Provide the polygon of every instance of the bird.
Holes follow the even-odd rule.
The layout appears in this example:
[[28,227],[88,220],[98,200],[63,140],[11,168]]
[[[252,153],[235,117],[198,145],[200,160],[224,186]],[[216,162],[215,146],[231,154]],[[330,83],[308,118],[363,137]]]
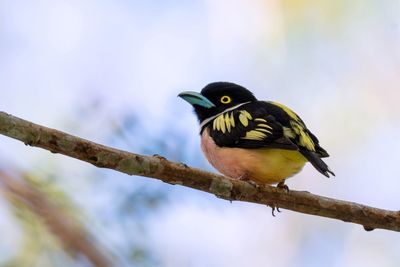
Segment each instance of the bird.
[[284,105],[276,102],[258,100],[251,91],[240,85],[229,82],[214,82],[205,86],[200,93],[189,91],[181,92],[178,96],[192,105],[200,126],[201,148],[206,158],[212,166],[225,176],[235,179],[247,180],[256,184],[264,184],[271,185],[275,184],[279,187],[288,189],[285,180],[300,172],[306,163],[310,162],[315,169],[328,178],[335,175],[321,158],[329,157],[328,152],[320,146],[318,139],[306,126],[302,119],[291,109]]

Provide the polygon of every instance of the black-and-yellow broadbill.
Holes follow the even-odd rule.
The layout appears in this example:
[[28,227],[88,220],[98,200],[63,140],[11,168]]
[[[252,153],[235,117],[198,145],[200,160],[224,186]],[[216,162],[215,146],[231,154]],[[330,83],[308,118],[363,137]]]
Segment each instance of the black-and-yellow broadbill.
[[201,147],[206,157],[213,167],[226,176],[239,179],[249,179],[257,183],[266,184],[273,184],[278,183],[282,185],[285,179],[294,175],[300,171],[308,160],[319,172],[328,177],[334,174],[321,158],[328,157],[327,151],[320,146],[317,138],[306,126],[300,117],[288,107],[272,101],[260,101],[247,89],[239,85],[228,82],[215,82],[208,85],[202,89],[201,93],[186,91],[178,95],[191,104],[200,123]]

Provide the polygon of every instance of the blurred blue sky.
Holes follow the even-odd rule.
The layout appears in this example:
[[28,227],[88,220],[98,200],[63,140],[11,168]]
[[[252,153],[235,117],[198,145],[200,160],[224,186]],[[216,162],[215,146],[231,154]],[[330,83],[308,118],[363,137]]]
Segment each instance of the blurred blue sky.
[[[309,166],[287,183],[292,188],[399,211],[399,189],[400,109],[400,2],[396,0],[381,1],[365,0],[247,1],[243,0],[167,1],[48,1],[22,1],[0,0],[0,109],[31,121],[71,133],[97,142],[151,155],[155,153],[198,167],[212,170],[200,153],[197,120],[188,105],[175,97],[182,90],[199,90],[209,82],[218,81],[236,82],[252,90],[258,98],[273,100],[286,104],[298,112],[331,155],[327,161],[338,177],[326,179]],[[150,266],[279,266],[285,267],[300,266],[398,266],[400,243],[396,233],[380,230],[365,232],[361,226],[284,211],[273,219],[268,208],[256,204],[226,202],[207,194],[138,177],[130,177],[110,171],[96,169],[90,165],[34,148],[4,137],[0,137],[0,158],[3,166],[14,166],[41,176],[56,176],[55,182],[70,195],[87,216],[87,224],[101,232],[100,240],[124,262],[129,265],[130,242],[141,245],[148,251]],[[21,242],[21,234],[5,200],[0,198],[0,234],[3,238],[0,259],[5,260],[18,250]],[[129,202],[129,196],[139,193],[162,200],[156,209],[147,208],[140,212],[140,203]],[[119,210],[124,205],[133,208],[133,213]]]

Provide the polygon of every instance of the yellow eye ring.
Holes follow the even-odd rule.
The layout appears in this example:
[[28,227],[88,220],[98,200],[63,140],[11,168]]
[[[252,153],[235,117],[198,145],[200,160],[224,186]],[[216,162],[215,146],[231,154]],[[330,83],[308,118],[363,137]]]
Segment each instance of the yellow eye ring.
[[227,104],[231,103],[232,100],[231,97],[227,96],[222,96],[220,100],[220,102],[224,104]]

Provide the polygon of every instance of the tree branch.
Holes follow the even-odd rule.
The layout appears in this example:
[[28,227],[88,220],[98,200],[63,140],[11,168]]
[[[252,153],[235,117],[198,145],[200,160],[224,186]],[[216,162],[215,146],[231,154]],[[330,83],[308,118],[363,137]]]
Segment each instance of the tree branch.
[[67,216],[49,199],[36,189],[27,183],[22,179],[16,179],[8,175],[0,170],[0,183],[4,185],[4,191],[9,199],[17,199],[23,203],[33,212],[43,219],[47,227],[61,242],[67,252],[73,252],[72,254],[84,255],[95,267],[109,267],[114,265],[111,259],[106,254],[104,249],[99,246],[85,229],[78,222]]
[[400,212],[380,209],[371,207],[356,203],[315,195],[308,192],[291,190],[287,192],[282,189],[270,186],[261,186],[257,188],[247,182],[232,179],[216,174],[189,167],[183,164],[171,162],[163,158],[155,156],[151,157],[135,154],[98,144],[63,132],[38,125],[0,111],[0,133],[23,142],[27,145],[40,147],[55,153],[59,153],[88,162],[98,167],[113,169],[131,175],[138,175],[157,179],[170,184],[176,184],[211,193],[223,199],[244,201],[268,205],[272,207],[277,207],[308,214],[331,218],[363,225],[366,230],[371,230],[377,228],[395,231],[400,231]]

